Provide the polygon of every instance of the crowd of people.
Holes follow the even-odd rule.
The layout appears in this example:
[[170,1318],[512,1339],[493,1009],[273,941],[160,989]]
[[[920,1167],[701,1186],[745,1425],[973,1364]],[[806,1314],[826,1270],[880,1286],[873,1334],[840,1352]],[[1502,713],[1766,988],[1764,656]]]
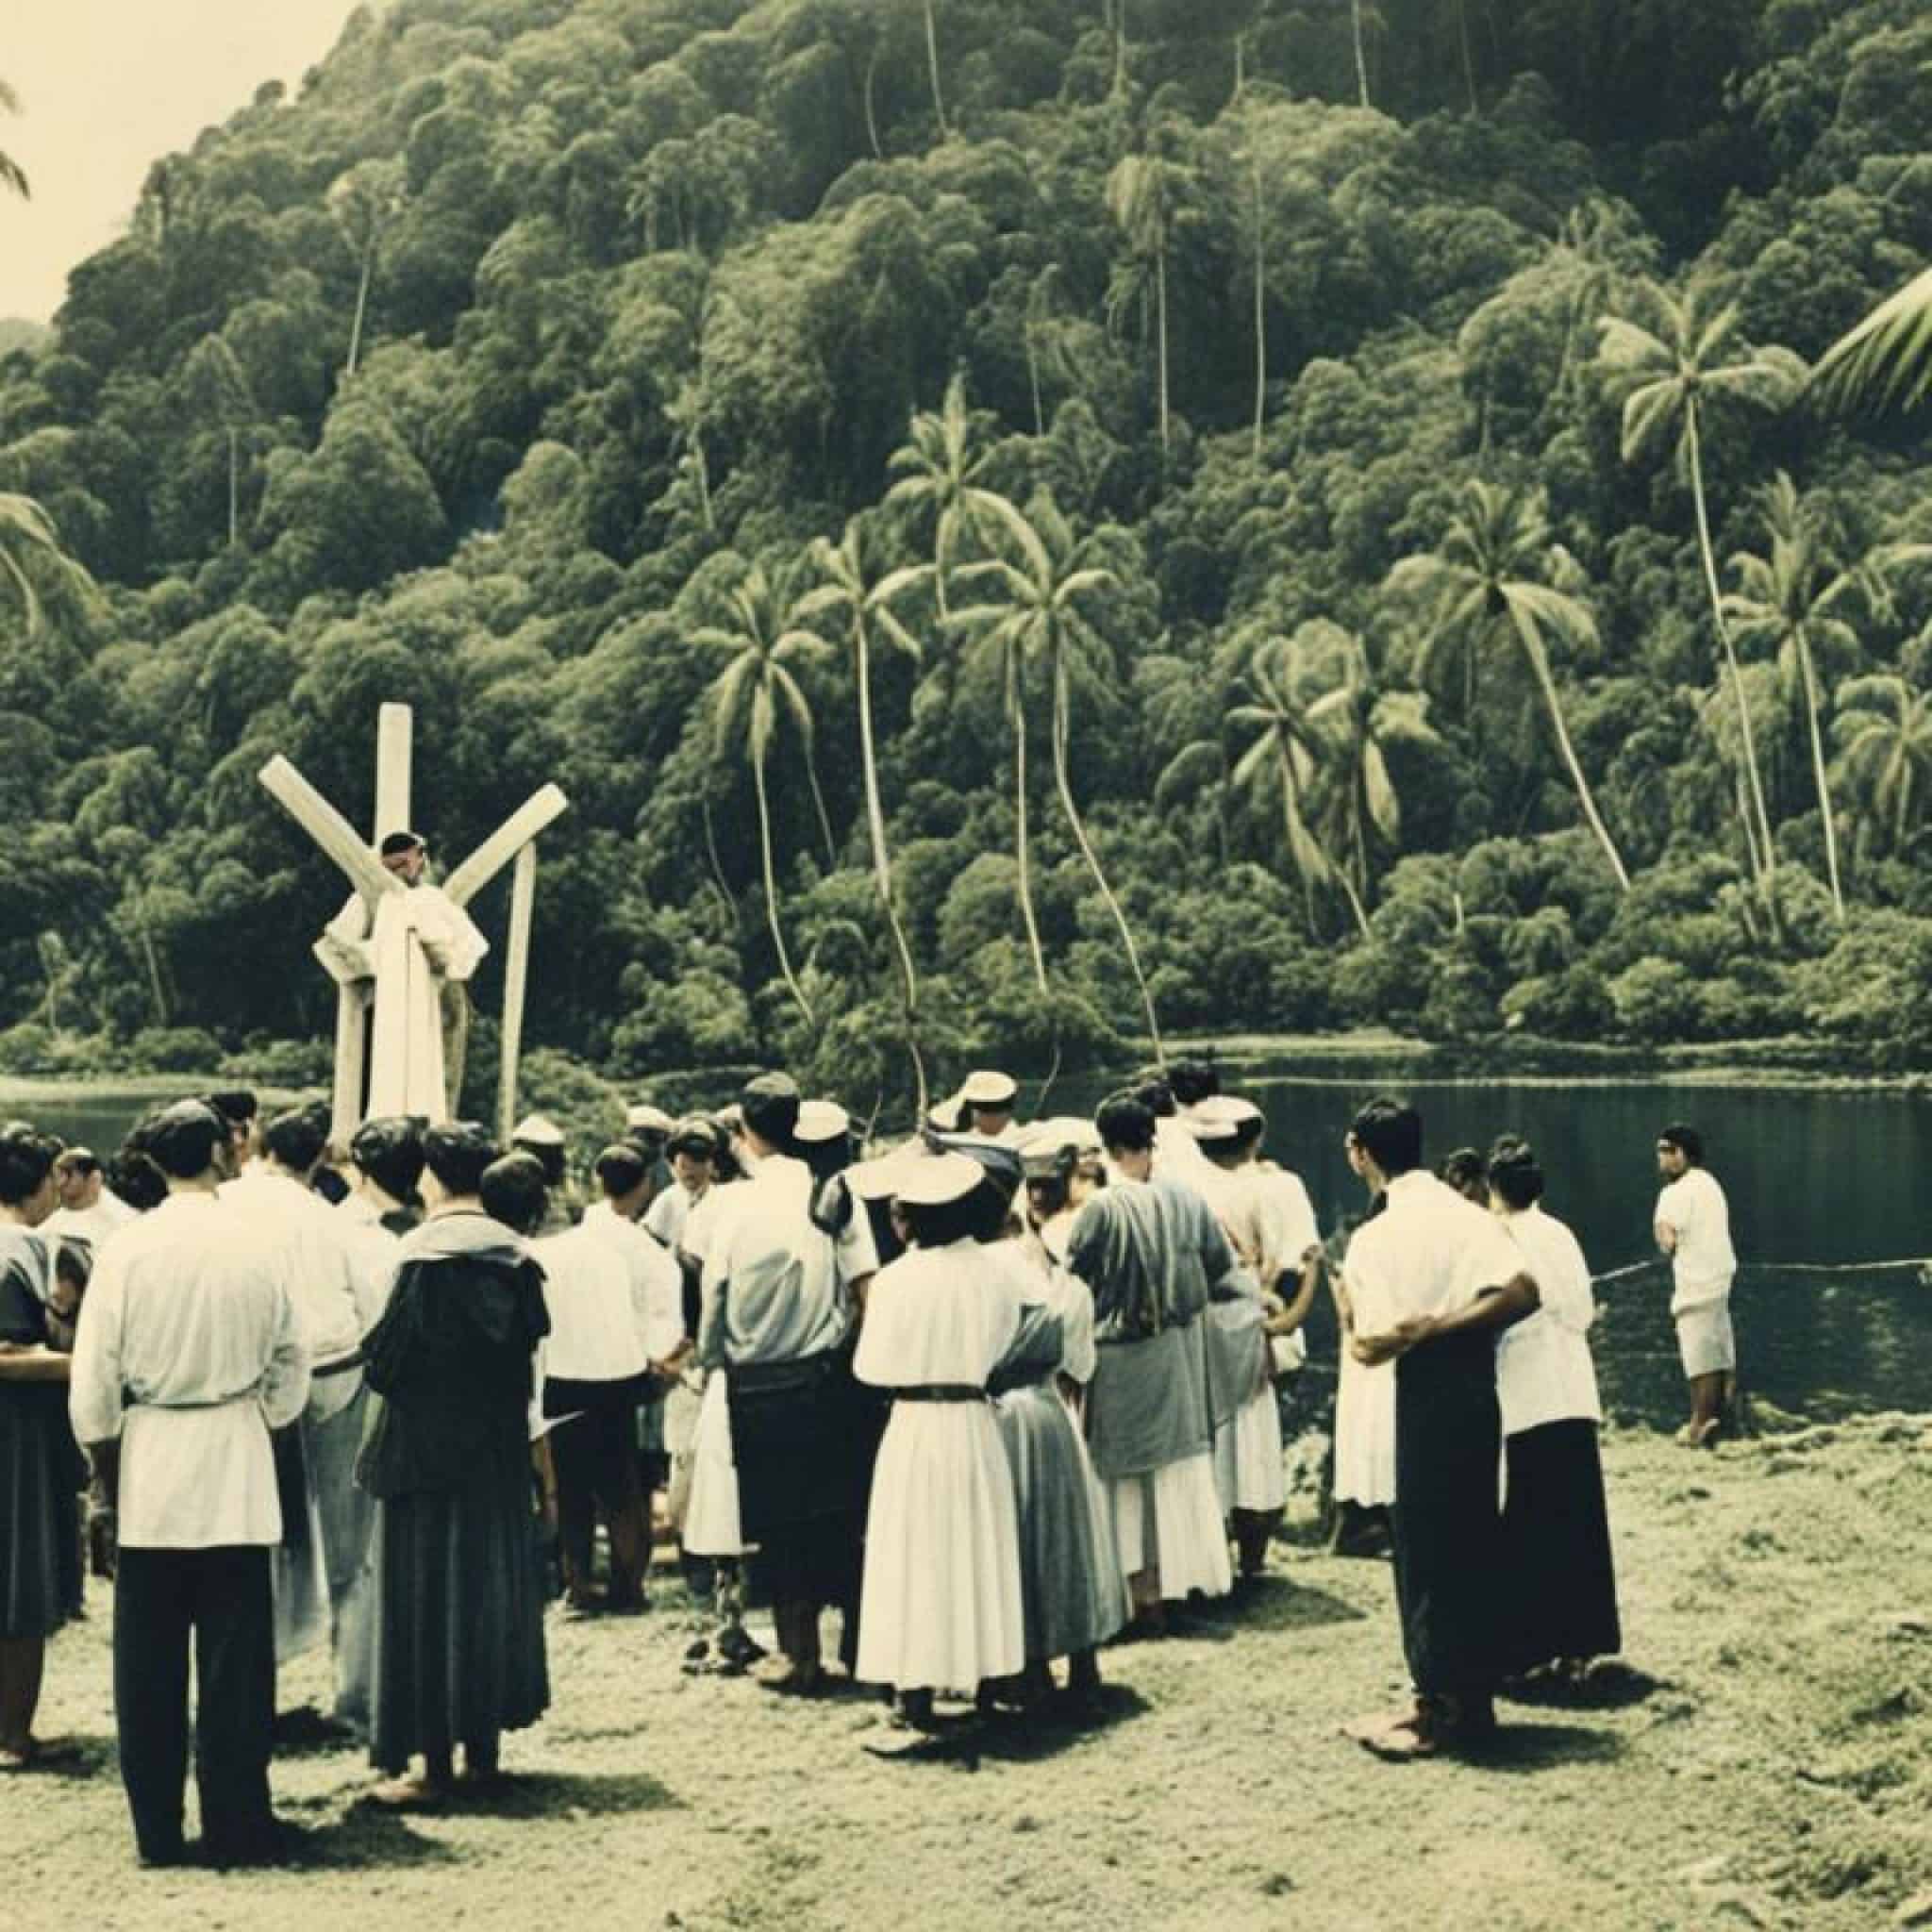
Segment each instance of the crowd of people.
[[[33,1730],[49,1636],[81,1609],[84,1570],[114,1579],[113,1677],[121,1770],[143,1864],[182,1862],[192,1657],[202,1858],[231,1866],[288,1853],[269,1795],[277,1662],[327,1642],[337,1725],[367,1740],[375,1805],[423,1807],[500,1776],[500,1740],[547,1708],[545,1615],[618,1616],[647,1604],[654,1534],[667,1529],[716,1620],[697,1668],[746,1671],[778,1694],[814,1695],[837,1672],[891,1700],[867,1749],[917,1758],[946,1735],[939,1699],[1026,1717],[1092,1705],[1108,1642],[1154,1636],[1264,1575],[1287,1500],[1282,1414],[1307,1355],[1302,1330],[1325,1280],[1341,1335],[1332,1476],[1341,1551],[1391,1549],[1412,1705],[1351,1728],[1379,1757],[1422,1757],[1482,1747],[1507,1679],[1574,1670],[1621,1647],[1591,1353],[1592,1281],[1574,1235],[1541,1207],[1542,1170],[1521,1138],[1430,1171],[1415,1109],[1382,1098],[1357,1112],[1344,1140],[1365,1209],[1334,1263],[1302,1180],[1266,1156],[1263,1110],[1189,1060],[1107,1099],[1093,1115],[1018,1124],[1013,1079],[981,1071],[898,1147],[863,1147],[842,1108],[766,1074],[717,1115],[631,1108],[621,1136],[585,1162],[537,1115],[500,1146],[475,1123],[375,1117],[338,1147],[315,1108],[261,1118],[245,1092],[183,1099],[148,1114],[109,1165],[14,1121],[0,1140],[0,1770],[29,1771],[61,1755]],[[1704,1445],[1722,1424],[1734,1363],[1727,1209],[1692,1128],[1661,1134],[1656,1236],[1677,1275],[1674,1305],[1694,1410],[1680,1440]],[[748,1596],[769,1604],[775,1655],[766,1657],[743,1620]]]

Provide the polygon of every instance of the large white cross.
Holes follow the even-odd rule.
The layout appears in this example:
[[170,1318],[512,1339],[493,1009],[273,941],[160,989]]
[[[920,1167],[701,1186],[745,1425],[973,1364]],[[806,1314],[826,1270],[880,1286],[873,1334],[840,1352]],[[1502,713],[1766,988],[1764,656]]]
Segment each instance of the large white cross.
[[[375,828],[366,844],[344,818],[279,754],[258,773],[259,782],[343,872],[363,899],[373,924],[383,895],[407,890],[380,862],[377,847],[384,835],[409,826],[413,715],[408,706],[385,702],[378,712]],[[506,1141],[513,1125],[534,899],[537,836],[569,808],[560,788],[550,783],[535,793],[442,882],[442,891],[461,908],[509,863],[515,861],[501,1037],[502,1056],[498,1098],[499,1134]],[[344,1143],[363,1117],[362,1079],[371,1008],[369,995],[347,984],[339,991],[332,1108],[332,1137]]]

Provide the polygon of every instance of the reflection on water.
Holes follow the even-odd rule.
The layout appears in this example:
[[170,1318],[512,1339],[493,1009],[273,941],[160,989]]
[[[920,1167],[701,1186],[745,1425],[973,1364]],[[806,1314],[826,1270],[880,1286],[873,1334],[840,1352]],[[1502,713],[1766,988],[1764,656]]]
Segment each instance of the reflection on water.
[[[1727,1190],[1742,1270],[1734,1296],[1744,1386],[1786,1409],[1818,1415],[1932,1406],[1932,1287],[1916,1267],[1853,1275],[1780,1274],[1778,1264],[1889,1261],[1932,1252],[1932,1225],[1919,1185],[1932,1162],[1932,1102],[1919,1096],[1648,1084],[1393,1082],[1388,1074],[1356,1079],[1308,1079],[1304,1069],[1257,1065],[1242,1068],[1238,1084],[1267,1110],[1270,1155],[1305,1176],[1325,1233],[1360,1214],[1364,1197],[1341,1153],[1341,1136],[1353,1109],[1376,1091],[1403,1091],[1422,1108],[1431,1159],[1462,1143],[1484,1147],[1503,1131],[1522,1133],[1537,1147],[1549,1177],[1548,1208],[1573,1225],[1599,1274],[1648,1257],[1656,1182],[1653,1149],[1657,1127],[1683,1119],[1705,1131],[1712,1168]],[[1605,1285],[1594,1347],[1607,1407],[1625,1419],[1674,1424],[1686,1408],[1663,1267],[1653,1267]],[[150,1101],[102,1092],[19,1109],[63,1137],[108,1153]],[[1311,1379],[1333,1381],[1334,1321],[1324,1296],[1310,1323]],[[1114,1082],[1095,1078],[1061,1083],[1053,1109],[1091,1108]]]

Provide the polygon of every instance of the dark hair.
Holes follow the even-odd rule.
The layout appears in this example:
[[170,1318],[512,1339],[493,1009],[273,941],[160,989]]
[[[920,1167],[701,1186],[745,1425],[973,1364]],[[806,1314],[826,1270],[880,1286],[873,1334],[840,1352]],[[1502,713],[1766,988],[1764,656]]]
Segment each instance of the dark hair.
[[615,1198],[630,1193],[648,1178],[651,1164],[633,1143],[613,1143],[603,1150],[596,1158],[593,1172],[607,1197]]
[[424,1163],[448,1193],[458,1197],[475,1195],[485,1171],[498,1158],[499,1148],[477,1122],[443,1122],[428,1128],[423,1138]]
[[257,1097],[251,1090],[225,1090],[204,1095],[205,1100],[227,1124],[231,1130],[245,1126],[256,1119],[258,1109]]
[[761,1140],[788,1153],[792,1151],[791,1145],[801,1105],[801,1096],[795,1082],[787,1074],[760,1074],[748,1083],[739,1098],[745,1127]]
[[24,1124],[10,1124],[0,1135],[0,1203],[14,1207],[31,1198],[42,1187],[52,1169],[59,1144]]
[[1057,1173],[1052,1174],[1029,1176],[1025,1182],[1025,1190],[1033,1208],[1041,1220],[1050,1220],[1068,1207],[1070,1200],[1069,1180],[1067,1173]]
[[1384,1174],[1391,1179],[1417,1168],[1422,1162],[1423,1124],[1420,1113],[1407,1102],[1386,1095],[1374,1098],[1357,1112],[1348,1129],[1353,1138]]
[[1141,1076],[1131,1093],[1156,1119],[1173,1117],[1176,1110],[1174,1094],[1165,1073],[1158,1070],[1152,1070]]
[[1095,1124],[1103,1144],[1109,1151],[1148,1152],[1155,1146],[1156,1112],[1137,1094],[1114,1096],[1102,1103],[1096,1116]]
[[528,1154],[538,1162],[543,1173],[547,1187],[558,1188],[564,1184],[567,1173],[566,1147],[562,1144],[533,1144],[525,1141],[512,1140],[512,1151]]
[[543,1164],[530,1150],[520,1148],[491,1162],[482,1172],[477,1188],[486,1212],[519,1234],[531,1235],[542,1224],[548,1208],[548,1189]]
[[1005,1202],[984,1181],[960,1199],[938,1206],[896,1203],[912,1241],[922,1248],[936,1248],[964,1239],[982,1240],[994,1208],[998,1208],[1000,1220],[1004,1221]]
[[83,1145],[75,1145],[65,1149],[56,1157],[55,1165],[62,1174],[87,1176],[102,1171],[102,1163],[91,1149]]
[[199,1177],[212,1166],[216,1148],[225,1144],[230,1131],[229,1120],[206,1100],[185,1100],[153,1110],[137,1124],[132,1140],[165,1176],[191,1181]]
[[423,1128],[411,1116],[396,1115],[371,1118],[356,1130],[350,1143],[350,1158],[356,1166],[388,1194],[402,1203],[408,1203],[415,1195],[425,1165]]
[[426,842],[418,835],[407,829],[399,829],[384,835],[378,848],[380,857],[388,858],[419,849],[426,849]]
[[1221,1079],[1217,1069],[1207,1061],[1181,1058],[1169,1064],[1167,1077],[1173,1097],[1179,1106],[1188,1107],[1222,1092]]
[[135,1137],[131,1135],[107,1165],[108,1183],[115,1196],[138,1212],[145,1213],[158,1207],[167,1194],[165,1178],[151,1158],[136,1143]]
[[1657,1138],[1660,1143],[1673,1146],[1680,1150],[1691,1166],[1703,1166],[1705,1159],[1705,1150],[1703,1138],[1698,1128],[1683,1124],[1671,1124],[1660,1129]]
[[1437,1175],[1448,1186],[1473,1199],[1485,1199],[1490,1169],[1484,1158],[1474,1147],[1464,1146],[1455,1149],[1437,1165]]
[[1498,1139],[1491,1151],[1487,1171],[1488,1186],[1513,1211],[1523,1211],[1543,1196],[1545,1179],[1531,1144],[1518,1136],[1505,1136]]
[[263,1146],[279,1164],[305,1175],[318,1163],[327,1144],[326,1129],[307,1108],[285,1111],[274,1117],[263,1131]]

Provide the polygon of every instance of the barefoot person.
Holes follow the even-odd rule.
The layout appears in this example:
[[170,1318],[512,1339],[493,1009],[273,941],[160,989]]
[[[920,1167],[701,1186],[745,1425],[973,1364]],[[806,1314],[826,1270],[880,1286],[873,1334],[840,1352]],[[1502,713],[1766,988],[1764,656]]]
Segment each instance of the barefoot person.
[[271,1810],[268,1773],[275,1696],[271,1554],[283,1533],[270,1431],[295,1423],[308,1404],[310,1367],[296,1311],[269,1242],[216,1198],[228,1131],[212,1108],[197,1100],[179,1102],[142,1124],[140,1144],[166,1178],[167,1199],[108,1242],[91,1282],[75,1341],[71,1405],[73,1425],[118,1517],[113,1636],[115,1711],[121,1766],[142,1861],[154,1866],[181,1863],[191,1647],[196,1667],[196,1762],[204,1855],[214,1864],[261,1863],[279,1856],[283,1837]]
[[1682,1364],[1690,1389],[1692,1411],[1677,1439],[1690,1447],[1707,1445],[1720,1430],[1735,1386],[1736,1346],[1729,1305],[1737,1261],[1731,1240],[1727,1201],[1724,1190],[1705,1165],[1704,1139],[1695,1127],[1675,1123],[1661,1129],[1657,1141],[1657,1165],[1663,1183],[1654,1216],[1657,1246],[1672,1259],[1674,1285],[1671,1311],[1676,1326]]
[[1596,1312],[1587,1261],[1571,1229],[1541,1207],[1545,1179],[1533,1149],[1518,1137],[1496,1141],[1487,1164],[1490,1206],[1521,1250],[1541,1295],[1538,1312],[1503,1331],[1497,1349],[1498,1395],[1505,1439],[1507,1487],[1503,1529],[1509,1593],[1521,1615],[1510,1668],[1520,1673],[1555,1665],[1574,1676],[1591,1657],[1613,1656],[1622,1641],[1599,1442],[1601,1408],[1588,1335]]
[[1351,1727],[1351,1734],[1380,1757],[1425,1757],[1479,1744],[1494,1728],[1492,1695],[1506,1657],[1503,1558],[1497,1492],[1501,1441],[1495,1362],[1497,1332],[1538,1307],[1538,1290],[1521,1253],[1494,1219],[1422,1167],[1423,1122],[1414,1108],[1382,1097],[1358,1111],[1344,1141],[1350,1165],[1373,1193],[1386,1192],[1386,1208],[1357,1231],[1344,1263],[1359,1359],[1396,1362],[1396,1491],[1393,1512],[1395,1586],[1405,1650],[1415,1696],[1411,1711]]
[[51,1244],[31,1230],[44,1225],[58,1197],[57,1141],[19,1123],[0,1130],[0,1494],[6,1501],[0,1519],[0,1771],[30,1770],[50,1757],[33,1732],[48,1638],[80,1609],[81,1585],[75,1499],[84,1478],[67,1413],[73,1306],[57,1281]]
[[[378,1501],[374,1544],[376,1611],[370,1760],[386,1777],[373,1794],[379,1803],[403,1807],[434,1803],[449,1790],[458,1742],[472,1780],[495,1777],[500,1733],[535,1724],[548,1703],[541,1598],[533,1531],[529,1436],[535,1350],[548,1330],[541,1274],[518,1234],[486,1211],[481,1192],[497,1150],[475,1122],[435,1124],[425,1134],[422,1191],[428,1216],[403,1242],[388,1308],[364,1343],[366,1380],[382,1400],[358,1468],[358,1479]],[[424,1759],[422,1774],[408,1775],[411,1757]]]

